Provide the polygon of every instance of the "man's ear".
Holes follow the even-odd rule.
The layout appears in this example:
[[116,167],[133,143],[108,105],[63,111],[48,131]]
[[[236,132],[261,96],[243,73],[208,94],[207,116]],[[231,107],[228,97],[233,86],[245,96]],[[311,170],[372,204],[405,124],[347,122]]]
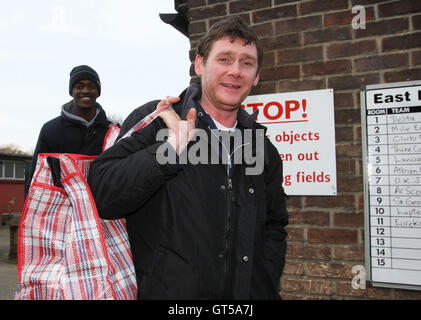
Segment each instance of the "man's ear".
[[257,86],[257,85],[259,81],[259,73],[258,71],[253,82],[253,86]]
[[196,54],[194,66],[195,68],[195,72],[197,76],[201,77],[203,74],[203,57],[197,54]]

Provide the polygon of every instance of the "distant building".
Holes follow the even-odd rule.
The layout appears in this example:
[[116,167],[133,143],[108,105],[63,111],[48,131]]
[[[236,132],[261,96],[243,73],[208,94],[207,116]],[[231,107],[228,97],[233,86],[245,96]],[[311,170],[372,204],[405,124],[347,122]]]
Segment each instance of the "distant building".
[[32,161],[32,155],[16,154],[6,153],[0,152],[0,224],[1,222],[1,215],[4,213],[21,212],[24,204],[25,174],[29,169]]

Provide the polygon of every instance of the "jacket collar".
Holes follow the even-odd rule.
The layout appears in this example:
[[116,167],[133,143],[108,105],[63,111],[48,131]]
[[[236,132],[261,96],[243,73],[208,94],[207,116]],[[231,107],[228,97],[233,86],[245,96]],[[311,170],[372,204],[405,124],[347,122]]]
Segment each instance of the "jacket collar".
[[[198,106],[200,106],[199,102],[201,95],[201,85],[197,83],[192,83],[187,89],[183,91],[180,97],[182,101],[181,118],[186,119],[187,114],[190,109],[194,108],[198,109]],[[260,111],[258,110],[252,114],[250,114],[240,107],[238,111],[237,117],[238,125],[243,128],[247,129],[251,129],[256,127],[255,119]]]
[[72,100],[62,106],[61,113],[61,117],[62,117],[72,122],[74,122],[82,125],[88,127],[92,126],[95,122],[96,124],[101,123],[105,123],[107,122],[107,118],[105,112],[99,103],[96,103],[96,114],[92,120],[88,122],[88,121],[78,115],[74,109],[73,104],[73,100]]

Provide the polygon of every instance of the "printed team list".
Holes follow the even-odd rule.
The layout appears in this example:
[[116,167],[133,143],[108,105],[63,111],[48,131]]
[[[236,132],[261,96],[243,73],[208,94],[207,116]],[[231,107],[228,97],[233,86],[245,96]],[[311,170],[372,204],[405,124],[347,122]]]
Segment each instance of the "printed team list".
[[367,192],[366,203],[366,224],[368,224],[366,240],[370,247],[368,263],[371,267],[371,282],[386,283],[421,286],[421,85],[416,86],[374,89],[365,91],[366,106],[365,115],[365,143],[367,180],[366,187]]

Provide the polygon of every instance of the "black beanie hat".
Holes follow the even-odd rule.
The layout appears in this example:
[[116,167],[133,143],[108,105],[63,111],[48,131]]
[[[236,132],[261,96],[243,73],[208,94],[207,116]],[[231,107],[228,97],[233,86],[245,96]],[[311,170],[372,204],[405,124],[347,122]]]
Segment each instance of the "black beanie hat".
[[96,71],[90,67],[86,65],[79,65],[81,66],[74,67],[70,73],[69,90],[69,94],[72,95],[72,90],[75,83],[81,80],[90,80],[94,82],[97,86],[98,92],[98,96],[100,96],[101,90],[101,85],[99,77]]

